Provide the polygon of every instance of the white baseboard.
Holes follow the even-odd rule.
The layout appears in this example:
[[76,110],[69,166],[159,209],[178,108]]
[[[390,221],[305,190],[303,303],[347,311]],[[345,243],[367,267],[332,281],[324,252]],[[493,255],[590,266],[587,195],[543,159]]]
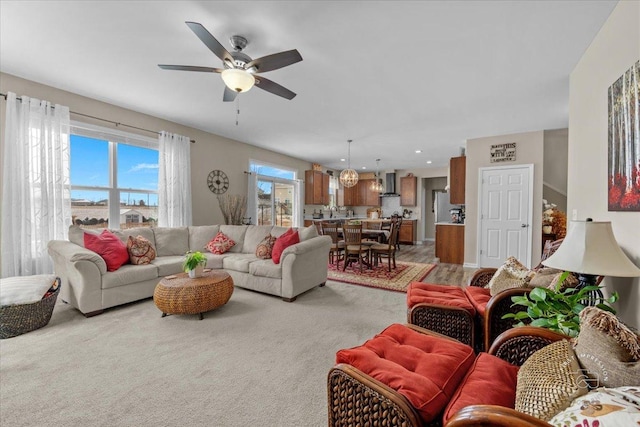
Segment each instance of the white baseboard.
[[463,266],[465,268],[478,268],[478,264],[476,263],[464,263]]

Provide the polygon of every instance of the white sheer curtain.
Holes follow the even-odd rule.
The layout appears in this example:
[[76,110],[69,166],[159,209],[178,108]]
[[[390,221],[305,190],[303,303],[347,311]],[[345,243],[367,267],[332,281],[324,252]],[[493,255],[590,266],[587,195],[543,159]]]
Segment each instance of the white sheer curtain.
[[158,195],[158,225],[164,227],[182,227],[192,225],[191,180],[190,155],[190,139],[187,137],[162,131],[159,137],[159,172]]
[[293,207],[293,227],[304,227],[304,214],[303,210],[304,206],[304,182],[298,179],[294,181],[294,193],[298,200],[294,200]]
[[9,92],[7,96],[5,133],[3,160],[2,219],[1,251],[2,257],[2,277],[53,273],[53,264],[47,252],[47,244],[50,240],[67,238],[68,228],[71,223],[70,180],[70,119],[68,107],[59,105],[52,106],[49,102],[23,96],[19,100],[14,93]]
[[248,180],[247,203],[247,206],[245,215],[251,218],[251,224],[258,225],[257,208],[258,203],[257,182],[257,172],[253,171],[247,174]]

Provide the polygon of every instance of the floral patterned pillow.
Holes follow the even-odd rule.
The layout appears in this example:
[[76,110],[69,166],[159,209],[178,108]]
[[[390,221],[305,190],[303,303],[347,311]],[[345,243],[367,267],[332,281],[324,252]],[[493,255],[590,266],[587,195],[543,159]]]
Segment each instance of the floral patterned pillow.
[[257,245],[255,256],[261,259],[272,259],[272,252],[275,242],[278,239],[270,234],[269,234]]
[[217,254],[223,254],[233,247],[237,243],[222,232],[218,232],[216,236],[206,245],[205,249],[212,253]]
[[139,235],[137,237],[129,236],[127,243],[127,250],[129,254],[130,263],[134,265],[142,265],[149,264],[152,260],[156,258],[156,252],[149,240]]
[[615,388],[599,388],[590,392],[586,395],[576,398],[567,409],[555,415],[549,422],[554,427],[572,427],[577,426],[584,427],[608,427],[635,426],[640,425],[640,386],[626,386]]
[[496,272],[486,287],[490,289],[491,297],[507,289],[515,288],[526,287],[533,274],[527,267],[522,264],[514,257],[510,256],[500,268]]

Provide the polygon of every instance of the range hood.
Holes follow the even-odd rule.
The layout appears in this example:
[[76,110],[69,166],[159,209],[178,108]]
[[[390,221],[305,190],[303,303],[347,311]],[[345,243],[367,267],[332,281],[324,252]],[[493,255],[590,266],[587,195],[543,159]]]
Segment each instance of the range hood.
[[381,194],[381,197],[396,197],[400,196],[400,195],[396,193],[396,173],[386,173],[386,179],[385,186],[386,192],[383,194]]

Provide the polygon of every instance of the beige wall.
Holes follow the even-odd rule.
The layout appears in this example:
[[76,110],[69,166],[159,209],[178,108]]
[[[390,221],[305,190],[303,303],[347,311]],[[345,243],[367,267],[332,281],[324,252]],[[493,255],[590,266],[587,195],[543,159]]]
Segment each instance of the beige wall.
[[[304,171],[312,167],[308,162],[188,127],[82,96],[6,74],[0,72],[0,89],[1,93],[14,92],[19,96],[23,95],[46,100],[53,103],[69,106],[70,110],[152,130],[163,130],[184,135],[198,142],[191,145],[193,225],[223,223],[223,218],[216,197],[208,188],[206,181],[208,173],[216,168],[222,170],[228,175],[230,182],[228,194],[247,194],[247,178],[244,172],[248,170],[250,159],[257,160],[284,166],[298,170],[298,177],[304,180]],[[3,99],[0,103],[0,127],[3,131],[0,140],[0,153],[3,152],[4,138],[4,124],[6,103]],[[118,129],[134,133],[138,132],[146,136],[155,136],[152,134],[122,127]],[[71,114],[71,119],[86,122],[90,120]],[[94,124],[106,127],[114,127],[106,122],[95,121]]]
[[[640,58],[640,1],[620,1],[573,71],[570,78],[569,131],[568,207],[570,220],[575,209],[579,221],[589,217],[597,221],[611,221],[615,236],[619,244],[636,266],[640,266],[640,212],[608,212],[607,201],[608,117],[607,92],[610,85],[615,81]],[[627,323],[640,328],[640,278],[608,278],[603,282],[607,289],[619,291],[620,301],[616,304],[619,314]]]
[[559,210],[566,212],[567,186],[568,143],[568,129],[549,130],[544,130],[544,150],[543,173],[543,198],[549,202],[556,204]]
[[538,131],[525,133],[479,138],[467,140],[466,151],[466,168],[465,195],[466,209],[465,232],[465,251],[464,261],[467,266],[477,266],[478,240],[477,236],[478,230],[478,219],[479,167],[507,166],[503,163],[490,163],[490,145],[515,142],[517,144],[516,161],[507,163],[508,165],[533,164],[533,191],[532,206],[533,214],[531,252],[531,266],[536,265],[539,261],[541,252],[542,200],[542,181],[543,159],[544,131]]

